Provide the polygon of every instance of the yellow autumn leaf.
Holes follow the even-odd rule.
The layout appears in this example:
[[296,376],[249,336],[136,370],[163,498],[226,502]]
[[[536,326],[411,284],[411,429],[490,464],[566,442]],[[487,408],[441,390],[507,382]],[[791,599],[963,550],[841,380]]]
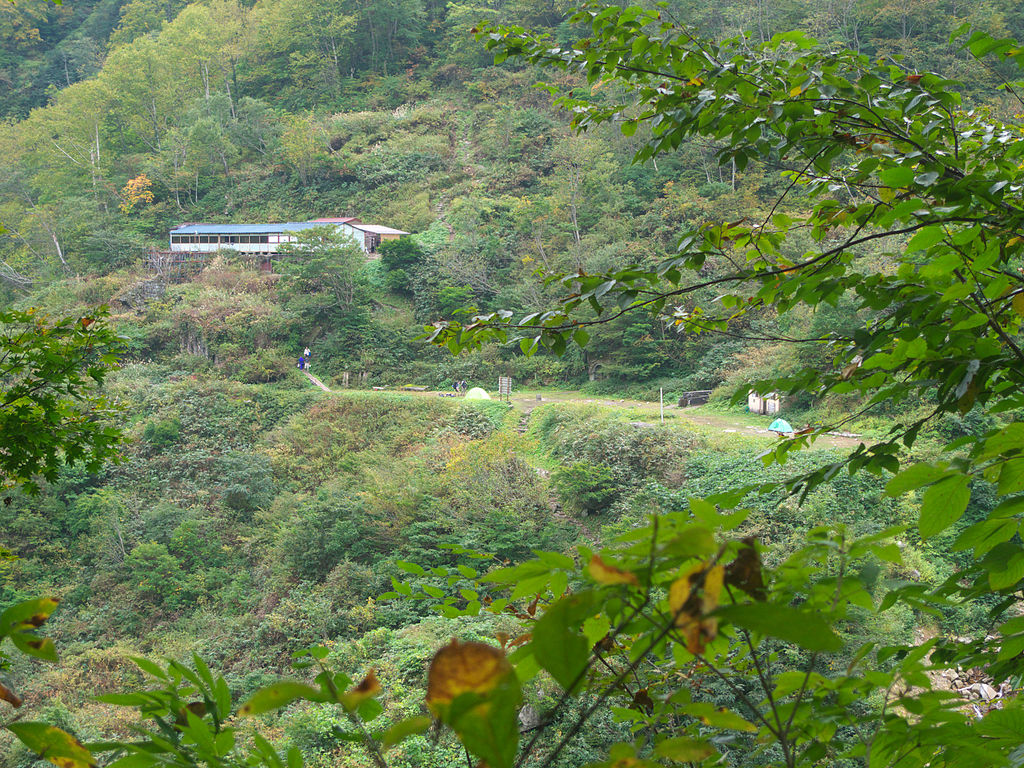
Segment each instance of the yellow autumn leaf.
[[604,585],[628,584],[636,586],[639,586],[639,582],[634,574],[606,564],[599,555],[593,555],[588,565],[588,574],[598,583]]
[[454,638],[450,643],[438,651],[431,662],[428,674],[427,703],[433,713],[438,715],[438,707],[449,704],[455,698],[466,693],[486,694],[494,690],[505,676],[513,672],[512,668],[501,649],[480,642],[461,642]]
[[1024,293],[1019,293],[1013,297],[1012,302],[1012,306],[1015,312],[1019,315],[1024,316]]
[[695,565],[672,583],[669,590],[669,604],[674,616],[678,616],[689,598],[691,590],[691,584],[690,577],[703,569],[703,564],[699,563]]
[[722,565],[709,566],[705,563],[697,563],[670,585],[669,596],[669,605],[672,611],[676,627],[680,630],[688,650],[692,653],[702,653],[707,642],[717,637],[717,619],[706,615],[717,608],[724,581],[724,569]]
[[790,97],[795,97],[801,94],[803,89],[799,85],[793,87],[789,92]]

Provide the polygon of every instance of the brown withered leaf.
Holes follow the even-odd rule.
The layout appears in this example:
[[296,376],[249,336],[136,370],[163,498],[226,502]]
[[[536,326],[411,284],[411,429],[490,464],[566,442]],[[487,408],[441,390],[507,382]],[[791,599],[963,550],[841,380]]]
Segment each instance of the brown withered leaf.
[[758,601],[765,601],[767,597],[763,576],[762,563],[753,537],[747,537],[742,540],[742,545],[735,559],[725,567],[725,583],[738,588]]
[[450,643],[439,650],[431,662],[428,673],[427,704],[436,715],[436,706],[447,704],[460,695],[467,693],[485,694],[495,689],[504,677],[514,671],[501,649],[480,642],[461,642],[454,638]]
[[526,633],[515,638],[508,644],[512,647],[517,647],[524,644],[532,639],[532,633]]
[[647,688],[642,688],[636,692],[633,697],[631,707],[643,712],[648,715],[653,714],[654,703],[649,694]]
[[527,612],[530,618],[535,616],[540,596],[538,594],[531,603],[527,607]]
[[6,701],[16,708],[20,707],[22,704],[22,699],[12,690],[0,682],[0,700]]
[[595,554],[592,557],[588,565],[588,574],[599,584],[606,585],[627,584],[635,586],[640,586],[637,577],[632,573],[606,564],[600,556]]
[[366,675],[362,681],[347,691],[342,697],[342,704],[349,711],[353,710],[360,705],[363,701],[376,695],[381,692],[382,688],[376,676],[374,669],[371,669]]
[[188,720],[187,715],[189,712],[199,718],[204,717],[207,711],[205,703],[201,701],[196,701],[188,704],[180,709],[175,719],[176,725],[183,727],[186,725]]

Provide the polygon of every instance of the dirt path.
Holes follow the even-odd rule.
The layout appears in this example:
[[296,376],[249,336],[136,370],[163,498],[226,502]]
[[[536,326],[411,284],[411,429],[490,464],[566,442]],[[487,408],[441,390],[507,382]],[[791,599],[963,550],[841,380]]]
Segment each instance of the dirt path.
[[313,384],[317,386],[321,389],[326,392],[332,392],[323,382],[313,375],[307,370],[303,369],[302,372]]

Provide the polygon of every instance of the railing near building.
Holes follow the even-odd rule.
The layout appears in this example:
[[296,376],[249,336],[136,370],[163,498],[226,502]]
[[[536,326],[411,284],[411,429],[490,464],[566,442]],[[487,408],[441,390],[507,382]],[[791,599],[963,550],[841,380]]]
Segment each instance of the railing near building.
[[150,250],[147,255],[146,265],[148,270],[152,275],[167,281],[172,281],[189,278],[199,273],[205,266],[208,254],[197,252]]
[[681,393],[678,402],[678,407],[687,407],[706,404],[709,401],[712,390],[695,390]]

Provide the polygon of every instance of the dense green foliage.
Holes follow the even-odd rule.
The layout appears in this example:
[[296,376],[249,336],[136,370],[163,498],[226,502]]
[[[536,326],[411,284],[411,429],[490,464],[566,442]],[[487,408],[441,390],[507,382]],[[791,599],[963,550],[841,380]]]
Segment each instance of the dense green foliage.
[[[471,404],[377,393],[317,394],[296,377],[276,385],[232,383],[158,364],[133,365],[117,373],[107,387],[133,417],[125,462],[95,476],[68,469],[38,497],[18,496],[0,514],[19,558],[7,567],[4,602],[50,591],[64,598],[50,630],[64,650],[63,666],[38,677],[20,664],[16,678],[24,697],[38,701],[55,697],[79,714],[52,719],[88,740],[118,733],[125,716],[88,702],[93,693],[119,692],[137,683],[124,657],[200,654],[223,671],[230,696],[239,703],[286,668],[291,653],[318,642],[327,643],[331,668],[355,678],[374,666],[385,690],[384,710],[371,729],[417,714],[425,663],[451,629],[431,614],[481,611],[474,575],[485,572],[480,560],[458,553],[466,545],[492,553],[501,562],[519,562],[533,550],[564,551],[578,538],[631,528],[652,510],[672,510],[689,491],[712,492],[745,482],[762,441],[704,433],[682,424],[652,429],[612,410],[548,405],[534,412],[524,436],[513,430],[519,419],[500,403]],[[841,486],[802,511],[768,501],[761,506],[750,532],[785,534],[786,547],[794,546],[816,514],[832,516],[838,498],[859,532],[875,532],[909,514],[880,503],[880,481]],[[586,517],[572,511],[551,515],[560,491],[541,469],[594,461],[599,450],[605,473],[625,480],[611,509]],[[346,715],[319,706],[290,708],[279,723],[284,742],[300,747],[308,764],[326,764],[364,749],[339,738],[334,726],[348,728]],[[447,739],[435,747],[417,740],[388,753],[389,765],[445,764],[455,747]],[[588,730],[568,751],[567,766],[596,759],[607,742],[627,733],[601,716],[604,732]],[[515,618],[483,614],[458,620],[459,636],[471,640],[516,631]],[[558,691],[544,681],[523,692],[535,712],[553,705]],[[909,550],[920,563],[942,554],[916,542]],[[376,600],[395,588],[392,578],[416,600]],[[911,616],[889,630],[899,639],[912,630]],[[14,750],[12,764],[21,765],[25,754]],[[862,509],[877,509],[879,515],[865,519]]]
[[111,365],[115,363],[121,350],[120,341],[105,321],[88,316],[53,319],[38,311],[30,310],[0,312],[0,428],[4,441],[0,456],[0,490],[21,485],[29,493],[38,489],[38,475],[51,482],[57,479],[60,467],[81,462],[91,471],[97,471],[106,460],[115,456],[119,437],[117,430],[105,422],[110,418],[108,399],[98,391]]

